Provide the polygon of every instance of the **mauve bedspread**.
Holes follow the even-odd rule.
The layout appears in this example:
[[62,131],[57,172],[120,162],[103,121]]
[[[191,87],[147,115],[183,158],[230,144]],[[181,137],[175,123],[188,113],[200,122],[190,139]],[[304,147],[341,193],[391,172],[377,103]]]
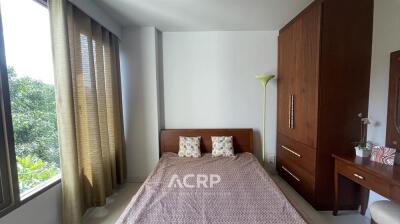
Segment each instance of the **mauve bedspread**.
[[161,223],[183,223],[187,224],[210,223],[228,224],[235,223],[241,224],[262,223],[281,224],[279,223],[298,224],[306,223],[303,219],[264,170],[253,155],[249,153],[238,154],[234,157],[223,157],[213,158],[210,154],[206,154],[200,158],[181,158],[173,153],[166,153],[162,157],[155,168],[131,201],[117,222],[119,224],[125,224],[142,223],[146,224]]

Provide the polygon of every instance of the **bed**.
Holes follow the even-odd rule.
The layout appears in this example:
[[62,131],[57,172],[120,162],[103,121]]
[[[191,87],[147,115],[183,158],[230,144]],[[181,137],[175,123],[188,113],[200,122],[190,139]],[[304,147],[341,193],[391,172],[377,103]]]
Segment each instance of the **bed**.
[[[217,223],[221,224],[236,223],[277,223],[304,224],[304,220],[283,194],[253,155],[253,129],[178,129],[174,130],[162,130],[160,137],[160,159],[157,165],[132,199],[118,220],[117,224],[124,224],[143,223],[147,224],[158,223]],[[199,158],[182,158],[177,156],[179,141],[179,136],[201,136],[201,148],[203,156]],[[212,151],[211,136],[233,136],[233,142],[236,155],[232,157],[212,157],[210,153]]]

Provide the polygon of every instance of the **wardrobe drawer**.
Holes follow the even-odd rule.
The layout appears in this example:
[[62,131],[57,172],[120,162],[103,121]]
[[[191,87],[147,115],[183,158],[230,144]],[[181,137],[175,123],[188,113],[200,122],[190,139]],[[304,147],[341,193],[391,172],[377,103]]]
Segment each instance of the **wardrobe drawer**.
[[277,168],[278,172],[282,178],[286,180],[286,182],[290,184],[294,189],[311,203],[313,203],[314,193],[314,176],[313,176],[303,169],[295,164],[278,158],[277,164]]
[[316,150],[305,145],[297,142],[283,135],[278,134],[278,138],[277,151],[278,157],[288,162],[293,163],[302,168],[312,175],[316,174],[315,173],[316,154]]
[[353,181],[354,182],[359,184],[369,189],[373,189],[378,193],[386,197],[390,197],[390,189],[391,187],[385,180],[378,176],[373,175],[362,170],[350,164],[340,161],[336,160],[336,161],[335,165],[338,173]]

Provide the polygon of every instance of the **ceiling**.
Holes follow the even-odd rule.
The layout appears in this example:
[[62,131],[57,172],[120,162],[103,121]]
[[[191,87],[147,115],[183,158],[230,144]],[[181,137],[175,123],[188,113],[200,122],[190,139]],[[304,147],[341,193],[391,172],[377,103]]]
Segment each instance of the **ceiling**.
[[217,30],[221,31],[228,30],[278,30],[288,22],[313,0],[93,0],[102,8],[108,12],[111,17],[124,26],[154,26],[162,31],[212,31]]

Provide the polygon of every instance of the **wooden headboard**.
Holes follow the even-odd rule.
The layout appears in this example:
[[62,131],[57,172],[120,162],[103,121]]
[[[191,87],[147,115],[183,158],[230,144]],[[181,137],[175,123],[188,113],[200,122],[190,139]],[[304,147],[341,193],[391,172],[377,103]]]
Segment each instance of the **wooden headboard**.
[[164,152],[173,152],[178,153],[179,147],[179,136],[185,136],[190,137],[201,136],[201,145],[200,145],[202,153],[212,153],[212,145],[211,136],[233,136],[233,142],[235,153],[249,152],[253,153],[253,129],[162,129],[160,136],[160,149],[159,153],[160,157]]

